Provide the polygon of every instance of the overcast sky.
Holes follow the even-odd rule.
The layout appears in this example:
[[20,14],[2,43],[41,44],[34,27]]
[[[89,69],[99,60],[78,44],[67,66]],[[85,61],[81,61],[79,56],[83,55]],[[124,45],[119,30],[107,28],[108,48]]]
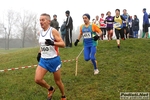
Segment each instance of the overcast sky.
[[127,12],[132,16],[136,14],[139,18],[142,25],[142,19],[143,15],[142,10],[143,8],[147,8],[147,12],[150,13],[150,7],[149,0],[79,0],[81,1],[75,0],[1,0],[0,5],[0,18],[2,22],[3,18],[2,20],[4,13],[6,13],[8,9],[12,9],[16,11],[20,11],[27,10],[34,12],[35,12],[39,15],[38,16],[42,13],[48,13],[52,16],[54,15],[52,14],[57,14],[58,18],[58,20],[62,25],[63,19],[66,19],[65,12],[66,10],[70,10],[72,18],[73,18],[73,22],[75,26],[78,26],[83,23],[82,16],[84,13],[88,13],[91,15],[91,19],[95,18],[96,15],[100,15],[102,13],[106,13],[107,11],[111,11],[113,16],[116,8],[117,8],[121,10],[121,15],[123,9],[127,9]]

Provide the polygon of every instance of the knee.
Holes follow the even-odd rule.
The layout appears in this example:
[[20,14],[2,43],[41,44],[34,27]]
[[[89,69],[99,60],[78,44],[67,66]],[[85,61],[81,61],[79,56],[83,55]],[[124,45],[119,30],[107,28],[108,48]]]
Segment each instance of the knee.
[[89,61],[91,59],[89,58],[85,58],[85,61]]
[[42,80],[37,78],[36,77],[34,81],[36,81],[34,82],[38,84],[41,83]]

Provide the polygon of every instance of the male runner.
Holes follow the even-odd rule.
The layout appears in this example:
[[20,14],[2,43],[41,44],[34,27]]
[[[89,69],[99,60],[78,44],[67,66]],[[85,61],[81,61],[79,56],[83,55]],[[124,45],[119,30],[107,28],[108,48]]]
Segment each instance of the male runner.
[[45,13],[40,15],[40,24],[43,30],[41,31],[39,40],[40,46],[40,50],[38,54],[37,59],[39,62],[38,66],[36,70],[35,77],[35,82],[41,86],[47,89],[48,91],[48,95],[47,100],[51,100],[52,99],[52,95],[55,91],[54,87],[51,86],[43,79],[45,74],[48,72],[52,72],[53,73],[55,82],[59,88],[61,92],[61,100],[66,100],[65,94],[64,91],[64,86],[61,80],[60,69],[61,65],[61,61],[59,56],[58,53],[58,47],[65,47],[65,43],[64,42],[59,34],[59,32],[55,29],[51,27],[50,26],[50,15]]
[[83,17],[84,24],[80,26],[80,33],[78,38],[75,42],[74,44],[76,47],[78,43],[82,36],[83,36],[84,52],[84,59],[87,61],[91,60],[93,64],[94,68],[94,75],[98,74],[99,72],[98,68],[97,67],[97,62],[95,57],[96,51],[97,41],[102,33],[100,29],[94,24],[91,24],[90,21],[90,15],[88,14],[84,14]]

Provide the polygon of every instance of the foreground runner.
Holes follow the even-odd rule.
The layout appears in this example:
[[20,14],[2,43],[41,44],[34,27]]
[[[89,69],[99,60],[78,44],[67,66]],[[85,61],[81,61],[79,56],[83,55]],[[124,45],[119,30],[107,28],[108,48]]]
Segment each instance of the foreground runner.
[[61,100],[66,100],[65,94],[64,91],[64,86],[61,80],[60,69],[61,65],[61,61],[59,56],[58,55],[58,47],[65,47],[65,44],[61,38],[57,30],[51,27],[50,26],[50,15],[45,13],[40,15],[40,24],[43,30],[42,31],[40,34],[39,42],[40,44],[40,52],[38,54],[37,59],[39,62],[39,64],[36,70],[35,77],[35,82],[41,86],[47,89],[48,89],[48,95],[47,100],[51,100],[52,96],[52,95],[55,91],[54,87],[50,86],[43,78],[44,76],[48,71],[53,73],[55,82],[59,88],[61,92],[62,95]]
[[84,50],[84,59],[87,61],[91,60],[94,66],[94,75],[98,74],[99,72],[98,68],[97,67],[97,62],[95,57],[96,51],[97,41],[102,33],[100,29],[94,24],[91,24],[90,21],[90,15],[88,14],[84,14],[83,17],[84,24],[80,26],[80,33],[78,38],[74,44],[76,47],[78,43],[82,36],[83,36]]
[[124,39],[123,25],[123,21],[125,21],[125,20],[120,14],[120,10],[118,9],[115,10],[116,15],[114,16],[114,20],[115,24],[114,25],[116,37],[117,41],[116,39],[117,43],[117,47],[120,48],[120,41],[119,37],[121,36],[121,39],[125,40]]

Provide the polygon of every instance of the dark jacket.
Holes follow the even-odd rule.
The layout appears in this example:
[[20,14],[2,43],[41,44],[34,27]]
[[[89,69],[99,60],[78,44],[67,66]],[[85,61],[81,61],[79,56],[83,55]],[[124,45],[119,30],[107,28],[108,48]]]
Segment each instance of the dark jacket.
[[149,24],[149,18],[147,17],[149,17],[146,11],[145,10],[143,17],[143,25],[148,24]]
[[139,19],[137,18],[135,18],[132,23],[132,27],[133,31],[138,31],[139,29]]
[[60,30],[62,35],[66,34],[66,22],[64,22],[61,26]]
[[67,30],[69,27],[72,31],[73,29],[73,21],[71,16],[69,15],[66,20],[66,26]]
[[57,30],[59,30],[59,24],[57,20],[53,19],[50,23],[50,26],[56,29]]

